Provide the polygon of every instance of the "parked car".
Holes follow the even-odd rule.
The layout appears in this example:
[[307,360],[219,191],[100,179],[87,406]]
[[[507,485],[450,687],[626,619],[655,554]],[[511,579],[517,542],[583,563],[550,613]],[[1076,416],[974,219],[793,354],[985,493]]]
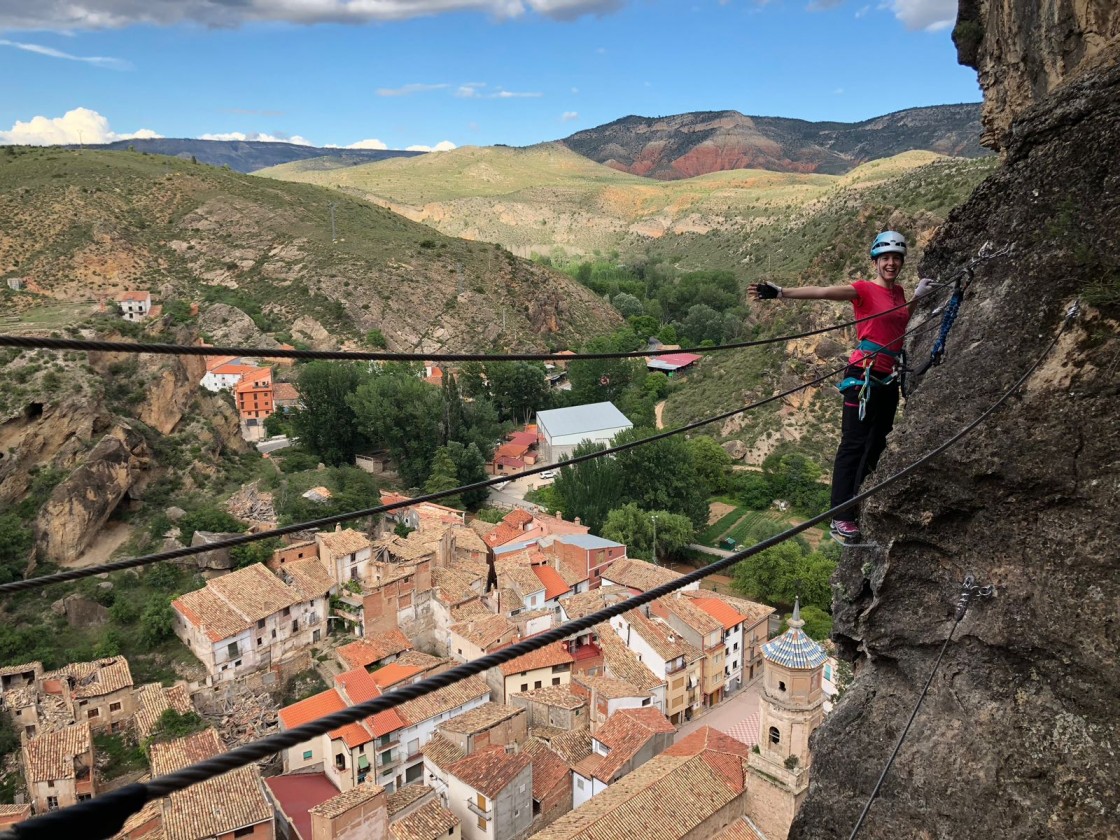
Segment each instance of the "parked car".
[[558,473],[558,470],[547,470],[539,474],[539,477],[543,479],[552,479],[556,477]]

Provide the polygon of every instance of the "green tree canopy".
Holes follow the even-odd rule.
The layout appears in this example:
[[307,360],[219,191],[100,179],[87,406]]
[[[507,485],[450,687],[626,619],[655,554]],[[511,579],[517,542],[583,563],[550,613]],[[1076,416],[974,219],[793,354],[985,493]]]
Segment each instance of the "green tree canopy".
[[409,365],[387,364],[378,374],[361,384],[347,400],[355,413],[361,433],[375,445],[386,448],[397,463],[401,476],[412,486],[421,486],[428,476],[431,460],[440,441],[442,403],[439,390],[418,378],[414,369]]
[[350,463],[366,443],[352,404],[351,399],[360,386],[371,377],[365,365],[355,363],[316,361],[300,367],[297,382],[302,407],[291,415],[291,422],[303,446],[315,453],[328,465]]
[[[643,511],[634,501],[610,511],[602,531],[605,538],[626,544],[628,555],[659,562],[663,558],[670,556],[691,542],[695,533],[693,525],[687,517],[664,510]],[[656,536],[656,557],[654,541]]]
[[[435,493],[455,488],[459,483],[456,464],[447,447],[439,447],[434,453],[431,470],[427,480],[423,488],[425,493]],[[439,500],[439,503],[450,507],[462,507],[462,500],[456,495]]]
[[501,419],[522,423],[527,422],[536,411],[550,407],[550,394],[543,364],[532,362],[513,362],[491,363],[486,366],[486,373],[492,398]]
[[[553,493],[559,509],[568,520],[576,516],[595,533],[600,533],[610,510],[619,504],[623,491],[623,477],[615,462],[607,458],[599,458],[576,464],[563,466],[552,485]],[[577,457],[606,449],[603,444],[587,442],[577,445],[572,454]]]
[[[613,462],[621,472],[622,501],[636,501],[641,508],[648,510],[665,510],[684,515],[698,528],[706,525],[708,515],[707,494],[694,465],[686,441],[678,436],[639,446],[616,455]],[[634,428],[622,432],[612,441],[616,445],[646,438],[655,433],[650,429]]]
[[707,490],[707,496],[726,492],[729,486],[731,457],[715,439],[707,435],[699,435],[687,440],[687,446],[697,473]]
[[246,530],[244,524],[225,511],[215,507],[205,507],[184,516],[179,520],[180,540],[186,545],[190,545],[196,531],[224,533],[239,533]]

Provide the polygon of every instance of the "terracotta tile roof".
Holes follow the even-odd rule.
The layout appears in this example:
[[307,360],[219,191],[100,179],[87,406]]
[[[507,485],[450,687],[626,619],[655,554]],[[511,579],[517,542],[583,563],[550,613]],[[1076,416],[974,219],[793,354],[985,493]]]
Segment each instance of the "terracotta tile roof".
[[718,632],[722,641],[723,622],[715,618],[690,599],[675,594],[661,598],[656,602],[683,622],[685,626],[694,630],[702,636]]
[[646,840],[677,840],[693,831],[737,796],[699,757],[687,758],[662,754],[613,783],[604,791],[579,808],[568,813],[534,836],[534,840],[631,840],[637,836]]
[[262,368],[257,372],[246,374],[242,379],[240,383],[235,386],[235,392],[240,393],[247,393],[256,390],[265,390],[271,387],[272,381],[272,368]]
[[604,626],[599,636],[599,645],[603,652],[607,674],[628,682],[640,688],[651,690],[666,683],[663,678],[656,675],[630,650],[626,646],[613,630]]
[[339,711],[346,707],[346,703],[336,689],[331,688],[313,696],[284,707],[279,710],[279,717],[285,729],[292,729],[328,714]]
[[343,529],[338,531],[316,533],[316,540],[330,551],[334,556],[356,553],[362,550],[371,548],[372,543],[361,533],[352,529]]
[[570,591],[571,587],[559,572],[549,566],[543,565],[532,566],[533,572],[545,588],[545,600],[553,600]]
[[43,673],[43,667],[41,662],[36,661],[14,665],[0,667],[0,676],[10,676],[28,672],[32,672],[40,677]]
[[586,567],[586,563],[582,563],[574,558],[562,557],[557,559],[557,565],[556,569],[558,573],[569,586],[573,587],[579,583],[589,579],[589,574]]
[[309,813],[331,819],[338,817],[350,810],[383,794],[385,789],[371,782],[366,782],[334,797],[309,809]]
[[747,626],[752,626],[766,619],[776,611],[774,607],[740,598],[707,590],[686,590],[680,594],[698,600],[715,600],[726,604],[739,613],[747,617]]
[[[359,722],[346,725],[329,733],[332,739],[342,738],[351,748],[375,738],[403,728],[405,724],[395,708],[382,711]],[[380,696],[382,692],[372,675],[363,669],[359,668],[335,676],[335,681],[340,698],[345,705],[355,705]]]
[[290,561],[284,565],[284,570],[290,577],[289,585],[300,595],[301,599],[307,601],[324,596],[335,583],[320,560],[314,557]]
[[535,431],[523,431],[511,433],[508,437],[509,443],[522,444],[531,447],[537,445],[537,436]]
[[506,676],[522,673],[537,669],[573,663],[574,659],[561,642],[555,642],[501,664],[500,669],[502,674]]
[[402,787],[387,796],[386,802],[388,814],[391,819],[397,813],[434,792],[430,786],[422,784],[410,784]]
[[341,689],[343,698],[351,706],[380,696],[381,692],[380,688],[373,676],[363,668],[357,668],[334,676],[334,681],[337,688]]
[[150,296],[150,291],[127,291],[118,294],[115,299],[118,301],[132,301],[143,302],[149,300]]
[[439,731],[460,734],[472,735],[485,731],[502,722],[525,712],[521,709],[513,706],[491,702],[487,702],[465,713],[458,715],[439,725]]
[[370,743],[374,737],[372,733],[360,722],[352,722],[334,730],[329,733],[329,737],[333,740],[341,740],[350,750],[363,744]]
[[338,658],[351,668],[366,668],[386,658],[412,649],[412,644],[398,627],[391,631],[349,643],[338,648],[337,652]]
[[564,760],[543,743],[537,740],[531,740],[524,748],[524,753],[530,757],[533,767],[533,798],[538,801],[542,800],[560,784],[570,785],[570,768]]
[[648,591],[659,585],[679,579],[682,575],[671,570],[639,559],[624,557],[613,562],[603,574],[603,579],[642,592]]
[[[520,460],[529,451],[529,446],[512,442],[508,442],[499,446],[495,452],[495,460],[500,462],[507,459],[514,460]],[[531,521],[531,515],[528,520]]]
[[420,651],[410,650],[401,654],[396,661],[396,664],[418,667],[424,671],[430,671],[442,665],[450,662],[450,660],[440,658]]
[[426,535],[421,535],[417,532],[411,532],[408,538],[403,539],[395,534],[378,539],[373,545],[376,552],[385,551],[389,556],[406,561],[416,561],[432,555],[439,549],[436,542],[429,540]]
[[450,607],[450,613],[452,621],[459,622],[474,619],[491,614],[489,610],[483,605],[477,596],[473,599]]
[[472,754],[450,766],[447,770],[468,786],[490,798],[494,799],[527,768],[531,767],[531,758],[524,753],[506,754],[504,747],[499,746]]
[[484,617],[459,622],[450,626],[450,632],[460,636],[485,651],[494,646],[510,635],[517,636],[516,626],[503,616],[490,614]]
[[464,758],[466,754],[453,742],[437,732],[421,750],[421,751],[427,761],[444,771],[453,764]]
[[489,699],[489,689],[484,681],[479,677],[475,676],[456,682],[451,685],[405,703],[396,708],[400,716],[407,724],[416,724],[480,699],[484,702]]
[[472,528],[465,526],[461,526],[452,528],[452,534],[456,547],[460,549],[479,552],[485,552],[486,545],[480,534]]
[[440,600],[447,604],[456,604],[479,597],[472,584],[479,579],[477,575],[457,568],[436,568],[434,572],[434,585],[437,589]]
[[[154,799],[147,802],[141,809],[130,816],[124,823],[120,833],[114,835],[113,840],[132,840],[141,836],[145,840],[162,840],[166,836],[162,829],[162,821],[163,801],[159,799]],[[140,827],[152,821],[156,821],[152,830],[143,834],[134,834]]]
[[667,662],[682,656],[688,663],[702,657],[702,653],[683,639],[679,632],[660,619],[647,617],[639,610],[632,610],[624,614],[624,618],[630,623],[632,632],[636,633],[663,659]]
[[583,685],[590,691],[594,692],[603,699],[609,700],[633,697],[643,698],[651,696],[649,691],[638,687],[625,680],[603,675],[592,676],[587,674],[572,674],[572,680]]
[[[502,522],[514,528],[520,529],[533,521],[533,516],[527,511],[521,508],[515,508],[503,517]],[[512,453],[516,458],[524,453],[524,448],[521,452]]]
[[300,397],[299,392],[293,384],[286,382],[277,382],[274,387],[274,399],[278,401],[298,401]]
[[76,779],[75,759],[91,751],[92,745],[89,724],[83,722],[37,736],[26,741],[26,758],[25,775],[28,782],[41,782]]
[[416,676],[424,671],[422,667],[411,665],[405,665],[398,662],[384,666],[371,674],[372,678],[379,688],[383,690]]
[[736,820],[713,837],[712,840],[768,840],[748,817],[744,816]]
[[590,732],[584,728],[567,732],[558,730],[545,733],[539,728],[534,728],[530,733],[543,742],[572,767],[592,753]]
[[218,375],[235,375],[243,377],[252,374],[260,369],[255,366],[237,363],[224,363],[210,368],[209,372]]
[[746,786],[746,775],[751,747],[744,743],[712,727],[704,726],[674,744],[665,750],[665,755],[694,757],[699,755],[710,768],[721,776],[724,782],[736,792],[742,792]]
[[676,732],[675,728],[661,712],[651,708],[628,709],[615,712],[593,737],[609,748],[609,752],[592,772],[599,779],[609,785],[629,761],[658,733],[666,734]]
[[523,532],[503,522],[484,534],[483,538],[488,546],[493,547],[501,546],[521,539],[525,536]]
[[580,708],[586,705],[585,699],[577,695],[572,694],[566,687],[562,686],[545,686],[541,688],[513,694],[512,696],[526,698],[534,702],[567,710],[572,710]]
[[504,588],[512,589],[517,595],[519,599],[523,599],[534,593],[542,593],[546,589],[545,585],[528,565],[518,567],[499,570],[499,585]]
[[190,735],[170,741],[153,743],[149,749],[152,774],[156,776],[168,774],[187,766],[214,756],[225,750],[216,729],[208,728]]
[[692,599],[697,607],[722,624],[724,630],[729,630],[741,623],[748,621],[748,617],[740,613],[729,604],[717,598],[703,597],[697,597]]
[[85,699],[103,696],[132,686],[133,682],[128,663],[124,657],[119,656],[87,662],[72,663],[54,671],[43,674],[42,679],[69,679],[71,683],[71,696],[78,699]]
[[172,602],[172,606],[190,622],[205,632],[212,641],[219,641],[235,635],[259,621],[306,599],[296,589],[285,584],[260,564],[254,564],[207,582],[206,588],[185,594]]
[[606,585],[593,589],[583,593],[572,595],[562,601],[564,611],[570,620],[577,619],[624,600],[630,596],[630,592],[621,586]]
[[164,712],[169,708],[173,708],[182,715],[194,710],[186,686],[178,685],[166,689],[158,683],[150,683],[142,686],[137,690],[135,721],[138,737],[141,742],[148,738]]
[[447,837],[460,822],[459,818],[442,806],[438,800],[434,799],[402,819],[390,824],[389,831],[392,840],[434,840]]
[[237,361],[239,357],[233,356],[224,355],[220,356],[205,356],[205,362],[207,371],[213,371],[215,368],[232,363]]

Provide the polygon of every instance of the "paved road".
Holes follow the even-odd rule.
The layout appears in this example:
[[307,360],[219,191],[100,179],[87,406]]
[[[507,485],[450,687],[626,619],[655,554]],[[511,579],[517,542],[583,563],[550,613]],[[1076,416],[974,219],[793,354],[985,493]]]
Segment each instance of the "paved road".
[[703,726],[709,726],[752,744],[757,740],[757,719],[759,708],[759,696],[761,688],[761,680],[756,680],[726,701],[710,709],[704,714],[695,717],[680,728],[674,740],[679,741]]
[[299,439],[290,439],[283,436],[275,438],[260,442],[256,446],[257,450],[263,454],[269,453],[289,447]]
[[699,544],[688,544],[687,548],[706,554],[713,555],[719,557],[726,557],[730,556],[736,552],[734,552],[711,547]]
[[500,490],[491,486],[489,500],[500,505],[523,508],[532,511],[542,511],[541,507],[524,499],[525,493],[538,487],[547,485],[551,483],[551,479],[540,479],[539,474],[511,481]]

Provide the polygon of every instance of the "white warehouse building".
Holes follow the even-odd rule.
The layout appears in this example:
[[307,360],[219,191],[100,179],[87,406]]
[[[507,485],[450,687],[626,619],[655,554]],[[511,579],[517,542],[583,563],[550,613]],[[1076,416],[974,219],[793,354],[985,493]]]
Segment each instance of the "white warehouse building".
[[556,463],[573,452],[580,443],[590,441],[608,444],[615,435],[624,430],[632,428],[632,424],[610,401],[537,412],[538,445],[543,459],[546,463]]

